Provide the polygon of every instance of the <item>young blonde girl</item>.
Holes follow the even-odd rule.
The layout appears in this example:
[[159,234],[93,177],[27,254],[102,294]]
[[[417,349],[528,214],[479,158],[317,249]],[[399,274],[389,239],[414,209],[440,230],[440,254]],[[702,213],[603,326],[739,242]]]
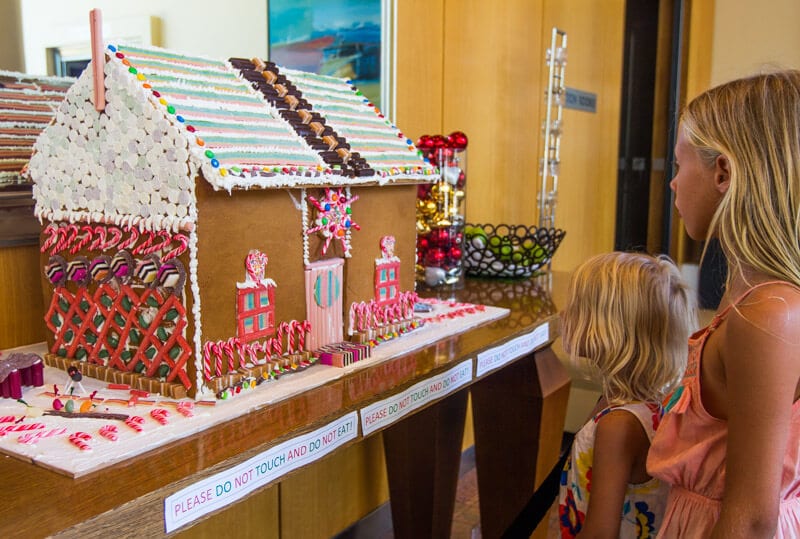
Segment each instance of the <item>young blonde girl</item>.
[[737,80],[710,90],[693,100],[682,114],[675,151],[677,173],[670,185],[675,194],[675,203],[690,237],[699,240],[718,238],[729,268],[725,294],[710,326],[692,336],[686,374],[653,442],[647,468],[652,475],[672,484],[661,538],[800,538],[800,72],[791,70]]
[[647,474],[645,464],[651,440],[662,416],[661,400],[680,379],[686,360],[686,340],[697,324],[694,296],[669,258],[632,253],[614,252],[593,257],[580,266],[572,276],[566,306],[561,316],[563,347],[573,361],[584,357],[602,381],[602,396],[588,421],[575,436],[570,458],[564,468],[559,498],[559,519],[563,537],[653,537],[660,524],[666,499],[667,487]]

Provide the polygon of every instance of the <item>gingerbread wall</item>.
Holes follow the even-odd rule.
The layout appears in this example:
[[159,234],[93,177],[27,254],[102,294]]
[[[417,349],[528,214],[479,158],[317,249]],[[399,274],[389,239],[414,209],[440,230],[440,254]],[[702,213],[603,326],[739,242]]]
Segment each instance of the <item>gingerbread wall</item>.
[[[294,206],[301,198],[300,189],[286,189],[234,191],[215,191],[202,179],[197,183],[198,214],[198,281],[200,293],[202,341],[225,340],[236,335],[236,283],[245,280],[244,260],[250,249],[259,249],[270,258],[264,275],[277,283],[275,295],[276,321],[304,320],[306,315],[301,211]],[[401,258],[401,289],[414,290],[415,207],[416,185],[388,185],[351,188],[351,195],[360,197],[352,205],[352,219],[361,229],[352,232],[352,257],[345,259],[344,320],[350,304],[355,301],[368,301],[373,298],[375,259],[380,256],[380,238],[386,235],[394,235],[397,241],[396,255]],[[310,261],[342,255],[341,245],[333,240],[325,255],[321,255],[321,238],[315,234],[309,238]],[[308,189],[309,196],[321,197],[324,189]]]

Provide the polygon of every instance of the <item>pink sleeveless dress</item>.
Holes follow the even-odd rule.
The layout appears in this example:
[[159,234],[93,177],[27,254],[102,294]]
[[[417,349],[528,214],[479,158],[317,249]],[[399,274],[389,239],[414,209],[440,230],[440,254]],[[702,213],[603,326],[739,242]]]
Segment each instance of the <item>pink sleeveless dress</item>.
[[[690,336],[688,363],[681,386],[675,391],[667,405],[667,411],[651,444],[647,465],[648,473],[672,485],[663,522],[658,537],[688,539],[708,537],[720,514],[722,497],[724,492],[727,437],[727,422],[712,416],[706,411],[701,400],[700,379],[700,364],[705,343],[708,337],[723,321],[732,307],[737,304],[756,288],[775,282],[757,284],[716,315],[708,326]],[[783,467],[779,521],[775,537],[779,539],[800,538],[800,400],[793,403],[789,435]]]

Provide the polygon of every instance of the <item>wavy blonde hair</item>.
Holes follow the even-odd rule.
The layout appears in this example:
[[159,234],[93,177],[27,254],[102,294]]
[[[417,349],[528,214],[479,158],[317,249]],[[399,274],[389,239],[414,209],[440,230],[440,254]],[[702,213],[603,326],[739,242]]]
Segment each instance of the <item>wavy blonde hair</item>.
[[566,306],[561,315],[561,328],[563,347],[573,361],[584,357],[602,379],[603,393],[610,405],[635,401],[659,401],[679,382],[685,368],[688,351],[688,338],[697,325],[697,312],[694,296],[675,265],[668,257],[636,253],[613,252],[592,257],[581,265],[571,278]]
[[746,275],[742,268],[750,268],[776,278],[800,285],[800,70],[786,70],[735,80],[711,89],[691,101],[682,113],[681,126],[690,144],[695,148],[706,165],[712,167],[719,154],[725,156],[730,164],[730,185],[717,208],[708,231],[708,238],[716,236],[728,260],[730,270],[728,280],[734,274]]

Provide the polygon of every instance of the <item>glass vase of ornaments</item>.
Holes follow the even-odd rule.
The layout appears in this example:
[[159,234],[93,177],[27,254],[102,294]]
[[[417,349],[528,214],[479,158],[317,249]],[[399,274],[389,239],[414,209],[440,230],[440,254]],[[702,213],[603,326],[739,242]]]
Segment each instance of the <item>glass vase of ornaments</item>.
[[431,163],[439,168],[441,179],[433,184],[419,185],[417,195],[416,220],[417,234],[416,257],[416,278],[418,283],[429,288],[446,287],[456,289],[464,286],[464,270],[463,265],[464,251],[465,203],[467,152],[468,138],[463,132],[456,131],[448,135],[422,135],[415,145]]

